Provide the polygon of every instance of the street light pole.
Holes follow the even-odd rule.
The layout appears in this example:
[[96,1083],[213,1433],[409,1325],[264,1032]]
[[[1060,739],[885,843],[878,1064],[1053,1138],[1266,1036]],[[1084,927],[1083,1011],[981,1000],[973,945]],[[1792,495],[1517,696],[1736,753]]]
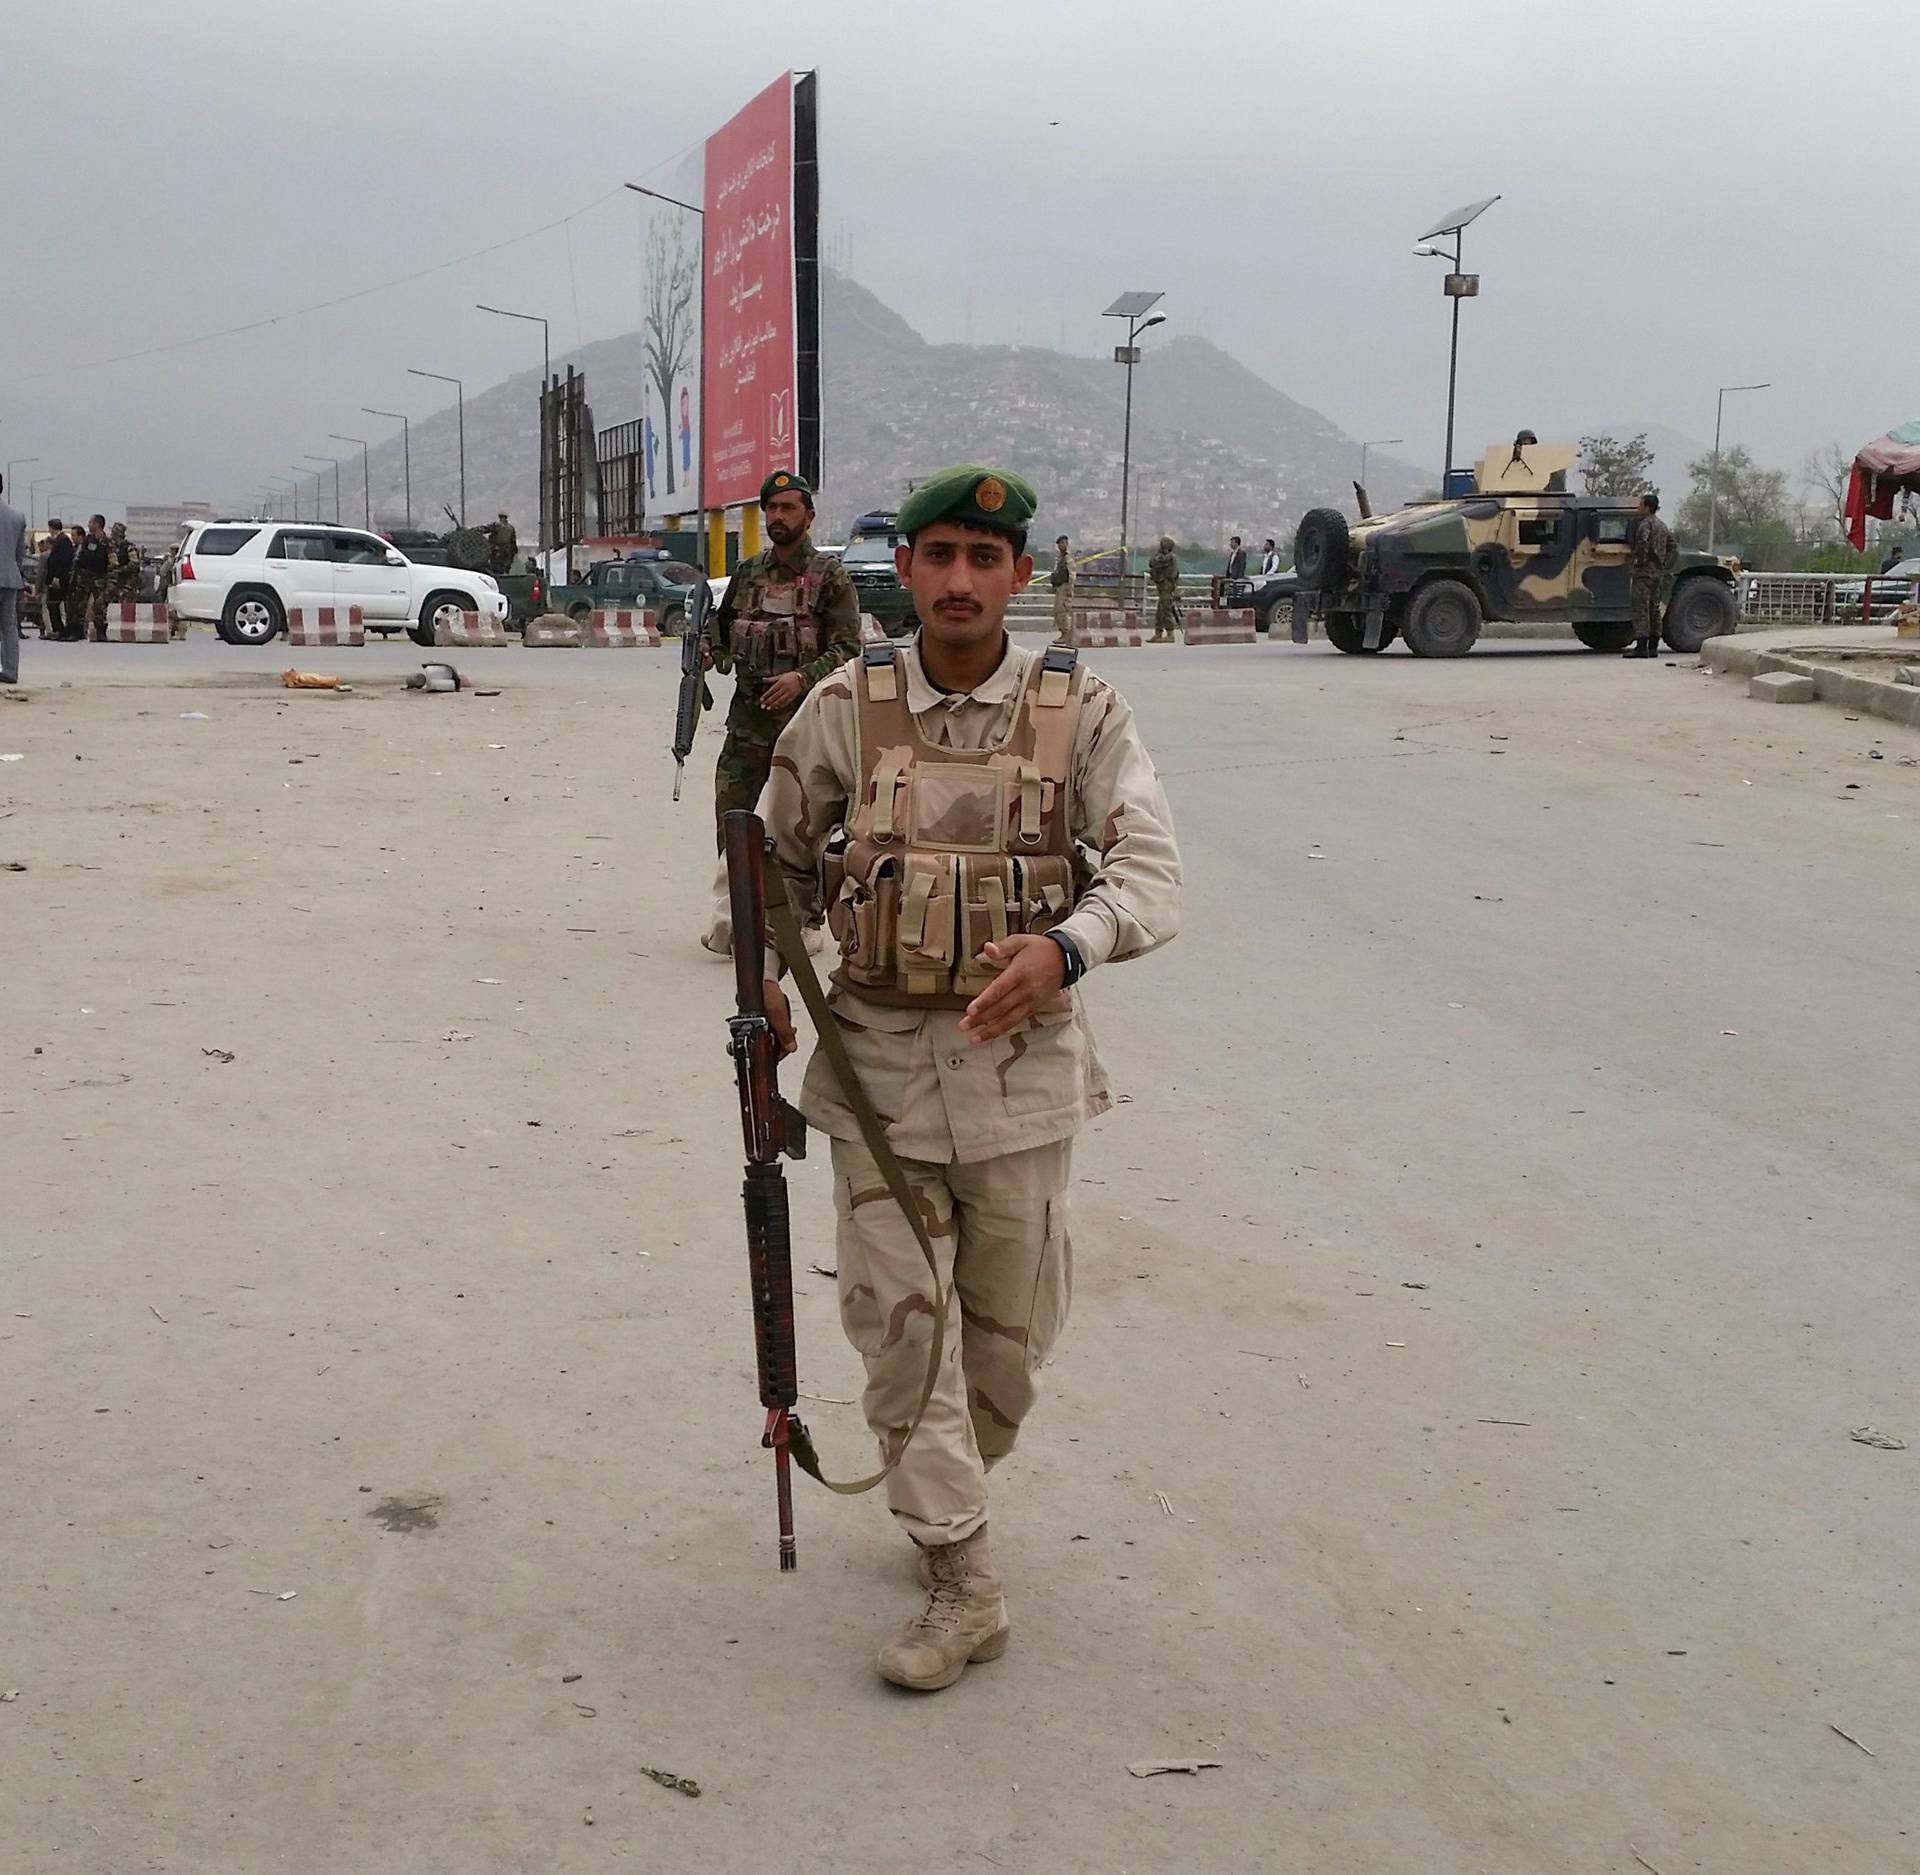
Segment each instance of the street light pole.
[[308,457],[310,461],[333,464],[333,520],[337,526],[340,522],[340,500],[339,475],[340,459],[325,455],[316,454]]
[[464,440],[464,390],[462,380],[448,375],[409,367],[407,373],[453,384],[456,388],[458,424],[459,476],[459,524],[464,528],[467,520],[467,497]]
[[1713,553],[1717,535],[1717,515],[1718,475],[1720,462],[1724,398],[1728,393],[1770,388],[1770,382],[1719,387],[1716,402],[1716,418],[1714,442],[1711,461],[1708,554]]
[[[558,466],[548,460],[548,427],[545,420],[546,402],[551,376],[548,320],[544,317],[476,303],[476,309],[497,316],[541,324],[543,332],[543,366],[538,403],[540,508],[540,548],[543,556],[559,543],[548,537],[558,519],[557,512],[550,515],[548,493],[551,470]],[[558,510],[557,488],[553,507]]]
[[366,407],[362,407],[364,413],[401,421],[403,428],[403,474],[406,517],[405,525],[410,531],[412,522],[410,465],[410,428],[408,419],[404,413],[398,413]]
[[[1463,230],[1501,198],[1497,194],[1451,213],[1420,236],[1414,253],[1420,257],[1443,258],[1452,262],[1443,290],[1452,303],[1449,358],[1449,373],[1442,492],[1446,493],[1446,478],[1452,474],[1454,448],[1460,300],[1478,295],[1479,277],[1462,272]],[[1453,240],[1452,252],[1430,244],[1438,238],[1450,235]]]
[[37,525],[35,520],[37,492],[39,488],[49,485],[53,480],[60,479],[56,476],[47,476],[29,483],[29,528]]
[[1164,295],[1162,291],[1134,291],[1123,294],[1101,316],[1123,318],[1127,321],[1127,340],[1124,346],[1115,349],[1115,360],[1124,364],[1126,370],[1120,527],[1121,574],[1123,579],[1128,569],[1128,551],[1132,374],[1139,357],[1138,336],[1147,329],[1165,322],[1165,315],[1147,316],[1151,309]]
[[363,525],[371,532],[371,517],[370,484],[368,445],[364,439],[357,439],[337,433],[329,433],[331,440],[342,440],[359,446],[362,450],[363,466]]
[[1367,452],[1371,447],[1401,444],[1405,439],[1397,438],[1363,440],[1360,445],[1360,473],[1359,480],[1362,487],[1366,487],[1366,466]]
[[42,459],[37,456],[31,456],[24,458],[12,459],[8,461],[4,479],[7,487],[12,488],[15,479],[14,472],[17,467],[33,465]]

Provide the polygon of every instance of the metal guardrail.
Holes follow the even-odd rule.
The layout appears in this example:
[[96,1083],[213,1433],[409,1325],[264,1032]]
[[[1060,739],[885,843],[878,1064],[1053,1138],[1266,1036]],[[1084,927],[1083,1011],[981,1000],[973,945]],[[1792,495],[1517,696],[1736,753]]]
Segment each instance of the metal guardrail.
[[1737,583],[1737,602],[1741,617],[1758,623],[1834,625],[1889,622],[1895,609],[1915,596],[1914,580],[1856,575],[1755,573],[1741,573]]

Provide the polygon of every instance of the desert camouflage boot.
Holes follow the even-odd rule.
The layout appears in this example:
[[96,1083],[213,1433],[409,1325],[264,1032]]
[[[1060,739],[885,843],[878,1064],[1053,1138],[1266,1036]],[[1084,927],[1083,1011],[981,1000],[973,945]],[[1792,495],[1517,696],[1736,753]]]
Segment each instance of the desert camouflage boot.
[[984,1525],[962,1542],[928,1547],[923,1551],[925,1570],[931,1581],[926,1607],[886,1642],[879,1655],[880,1674],[892,1683],[915,1690],[938,1690],[956,1682],[970,1662],[995,1660],[1005,1651],[1010,1633],[999,1575],[992,1558]]

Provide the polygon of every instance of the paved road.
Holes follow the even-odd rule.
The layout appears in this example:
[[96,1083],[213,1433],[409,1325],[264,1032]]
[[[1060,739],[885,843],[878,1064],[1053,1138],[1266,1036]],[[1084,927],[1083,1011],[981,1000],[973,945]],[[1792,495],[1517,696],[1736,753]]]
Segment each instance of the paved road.
[[[279,656],[190,648],[27,648],[35,701],[1,709],[0,852],[9,947],[0,1148],[9,1176],[0,1282],[0,1576],[0,1838],[20,1871],[794,1869],[1452,1871],[1911,1870],[1920,1704],[1912,1599],[1917,1497],[1912,1026],[1920,733],[1763,705],[1693,670],[1505,644],[1450,665],[1277,647],[1095,653],[1134,699],[1173,795],[1191,878],[1186,934],[1159,957],[1094,977],[1088,999],[1124,1104],[1081,1149],[1075,1313],[1026,1444],[996,1479],[996,1527],[1015,1598],[1014,1649],[932,1701],[894,1695],[871,1676],[870,1647],[913,1594],[882,1513],[802,1489],[800,1574],[776,1576],[734,1220],[738,1153],[720,1030],[727,976],[690,944],[711,853],[701,805],[666,806],[670,656],[464,654],[502,698],[396,696],[414,648],[301,659],[374,677],[347,700],[278,692]],[[804,1385],[843,1400],[858,1383],[835,1323],[822,1166],[795,1171]],[[844,1465],[859,1445],[850,1409],[817,1404],[816,1432]],[[1218,1757],[1200,1778],[1130,1779],[1133,1759]],[[698,1777],[697,1803],[644,1780],[641,1764]],[[1871,1422],[1912,1442],[1888,1452],[1849,1439]]]

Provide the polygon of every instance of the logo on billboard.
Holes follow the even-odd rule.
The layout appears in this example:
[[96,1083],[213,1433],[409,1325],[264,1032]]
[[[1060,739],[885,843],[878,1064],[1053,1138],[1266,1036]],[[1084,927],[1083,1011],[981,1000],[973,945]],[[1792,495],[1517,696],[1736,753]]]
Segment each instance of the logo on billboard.
[[783,462],[794,460],[793,414],[792,407],[793,394],[789,388],[770,394],[768,408],[768,434],[767,453],[771,460]]

